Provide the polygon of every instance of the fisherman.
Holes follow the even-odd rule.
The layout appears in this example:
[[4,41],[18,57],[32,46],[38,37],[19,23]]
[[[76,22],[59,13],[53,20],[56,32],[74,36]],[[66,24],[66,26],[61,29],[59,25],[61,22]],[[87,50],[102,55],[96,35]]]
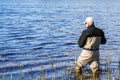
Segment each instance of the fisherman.
[[83,49],[80,56],[79,56],[75,66],[75,71],[79,73],[83,72],[82,71],[82,68],[86,66],[88,63],[90,66],[90,68],[93,73],[96,73],[99,69],[99,48],[100,44],[104,44],[106,43],[106,39],[104,33],[100,28],[99,30],[96,26],[95,28],[94,21],[93,17],[87,17],[85,21],[85,25],[87,28],[85,31],[84,29],[78,41],[78,44],[80,48],[84,48]]

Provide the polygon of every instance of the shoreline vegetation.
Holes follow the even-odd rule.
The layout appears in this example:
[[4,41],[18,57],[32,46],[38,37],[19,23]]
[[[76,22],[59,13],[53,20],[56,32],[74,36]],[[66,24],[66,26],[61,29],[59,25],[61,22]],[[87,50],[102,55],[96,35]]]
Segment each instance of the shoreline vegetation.
[[[107,75],[107,79],[104,80],[113,80],[111,76],[112,74],[116,74],[119,73],[119,76],[117,80],[120,80],[120,58],[119,56],[119,60],[118,64],[117,69],[114,70],[110,69],[110,65],[112,62],[112,57],[108,55],[104,65],[105,67],[103,70],[101,66],[100,69],[100,70],[98,74],[93,74],[90,69],[85,67],[83,70],[83,73],[81,74],[76,74],[74,70],[74,65],[71,66],[72,67],[68,66],[71,63],[70,58],[71,56],[69,56],[68,58],[68,62],[67,62],[68,64],[62,66],[64,67],[63,74],[59,74],[59,71],[56,70],[59,68],[56,68],[60,65],[55,65],[54,63],[54,59],[48,56],[45,56],[49,59],[50,63],[50,69],[55,73],[48,79],[48,77],[47,77],[49,74],[48,75],[49,71],[48,69],[45,69],[45,65],[43,64],[44,65],[40,65],[40,67],[42,70],[39,74],[39,76],[35,77],[36,76],[29,74],[31,73],[25,73],[23,70],[23,66],[25,65],[21,65],[17,66],[19,67],[19,70],[17,80],[27,80],[24,78],[26,78],[25,74],[29,75],[27,77],[29,76],[30,80],[32,78],[36,80],[49,80],[49,79],[52,80],[101,80],[101,76],[103,75]],[[5,69],[3,69],[1,73],[0,71],[0,80],[13,80],[13,73],[11,72],[10,71],[8,75],[7,73],[7,77],[9,78],[6,79]],[[33,69],[34,65],[33,66],[32,65],[30,69],[31,71],[29,72],[34,72]],[[74,61],[75,60],[74,64],[76,63],[76,58],[77,60],[76,56],[75,55],[71,55],[74,56],[75,56],[74,59],[75,57]],[[59,75],[60,77],[57,76]]]

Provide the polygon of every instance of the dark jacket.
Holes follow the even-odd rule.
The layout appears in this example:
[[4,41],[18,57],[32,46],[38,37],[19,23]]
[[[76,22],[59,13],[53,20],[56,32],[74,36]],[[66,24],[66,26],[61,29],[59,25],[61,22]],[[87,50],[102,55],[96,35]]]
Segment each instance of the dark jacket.
[[[87,48],[93,48],[91,47],[95,48],[92,46],[97,46],[97,48],[99,48],[99,44],[105,44],[106,42],[105,35],[104,37],[104,32],[100,29],[96,28],[93,24],[93,26],[89,26],[86,30],[83,31],[78,41],[78,43],[79,47],[83,48],[87,46],[90,46]],[[90,41],[93,40],[95,41]],[[93,39],[93,37],[94,37],[94,38]],[[100,38],[97,38],[98,37]],[[89,39],[88,40],[88,38],[89,38]],[[92,42],[92,43],[91,44],[91,42]],[[98,42],[99,42],[99,43],[98,44]],[[95,43],[95,44],[94,45],[94,43]]]

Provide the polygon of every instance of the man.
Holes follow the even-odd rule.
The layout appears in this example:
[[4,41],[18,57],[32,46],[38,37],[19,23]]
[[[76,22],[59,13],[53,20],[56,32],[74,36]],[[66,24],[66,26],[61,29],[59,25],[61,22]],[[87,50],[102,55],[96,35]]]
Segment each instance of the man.
[[105,35],[104,37],[104,32],[102,30],[95,27],[93,18],[91,17],[87,17],[85,21],[85,26],[86,24],[87,29],[83,31],[78,41],[78,44],[80,48],[84,48],[83,49],[80,56],[79,57],[76,63],[76,64],[75,68],[76,72],[80,72],[82,71],[81,69],[87,65],[88,64],[89,64],[91,69],[93,73],[96,73],[99,69],[99,45],[101,44],[105,44],[106,42]]

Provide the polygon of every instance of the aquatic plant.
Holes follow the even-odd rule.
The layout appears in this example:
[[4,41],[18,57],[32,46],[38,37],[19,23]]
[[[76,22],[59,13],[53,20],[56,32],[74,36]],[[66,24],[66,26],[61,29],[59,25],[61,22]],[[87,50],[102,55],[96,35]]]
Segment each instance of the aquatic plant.
[[10,74],[10,79],[8,80],[12,80],[12,71]]
[[1,76],[0,74],[0,80],[4,80],[4,75],[3,71]]
[[[99,77],[101,76],[97,76],[95,73],[91,73],[90,70],[85,67],[84,69],[83,67],[83,73],[81,74],[76,74],[74,71],[74,66],[69,66],[72,65],[70,64],[75,65],[76,60],[76,55],[72,55],[70,54],[66,57],[67,61],[64,65],[62,64],[64,68],[63,71],[63,73],[61,75],[61,80],[69,80],[77,78],[75,79],[78,80],[99,80]],[[51,80],[57,80],[57,76],[59,75],[60,77],[59,72],[57,69],[57,67],[60,65],[57,65],[54,63],[55,59],[47,55],[46,58],[49,60],[50,64],[50,70],[54,71],[53,72],[53,75],[50,76]],[[110,66],[112,62],[112,57],[109,55],[108,54],[106,61],[105,60],[106,65],[106,69],[107,79],[110,80],[111,80],[111,76],[112,72],[110,70]],[[40,64],[40,69],[42,69],[42,72],[38,75],[41,76],[36,79],[38,80],[47,80],[47,76],[49,71],[48,71],[43,63]],[[23,65],[21,63],[19,66],[19,73],[18,80],[21,80],[23,77],[24,73],[22,67],[23,69]],[[0,76],[0,80],[5,80],[5,78],[4,71]],[[10,72],[9,75],[9,80],[12,80],[13,76],[12,72]],[[119,60],[118,65],[119,73],[120,73],[120,57]],[[32,75],[28,73],[28,77],[29,79],[33,79]],[[30,72],[34,71],[33,70],[33,67],[35,66],[31,66],[30,68]],[[73,56],[75,60],[74,60],[75,62],[71,62],[71,56],[73,60]],[[120,80],[120,75],[119,76],[119,80]],[[101,71],[102,73],[102,69],[101,67]],[[29,78],[30,77],[32,78]]]
[[22,66],[22,64],[19,65],[20,71],[20,77],[19,75],[18,80],[22,80],[21,79],[23,75]]
[[119,58],[118,66],[119,74],[119,80],[120,80],[120,56]]

